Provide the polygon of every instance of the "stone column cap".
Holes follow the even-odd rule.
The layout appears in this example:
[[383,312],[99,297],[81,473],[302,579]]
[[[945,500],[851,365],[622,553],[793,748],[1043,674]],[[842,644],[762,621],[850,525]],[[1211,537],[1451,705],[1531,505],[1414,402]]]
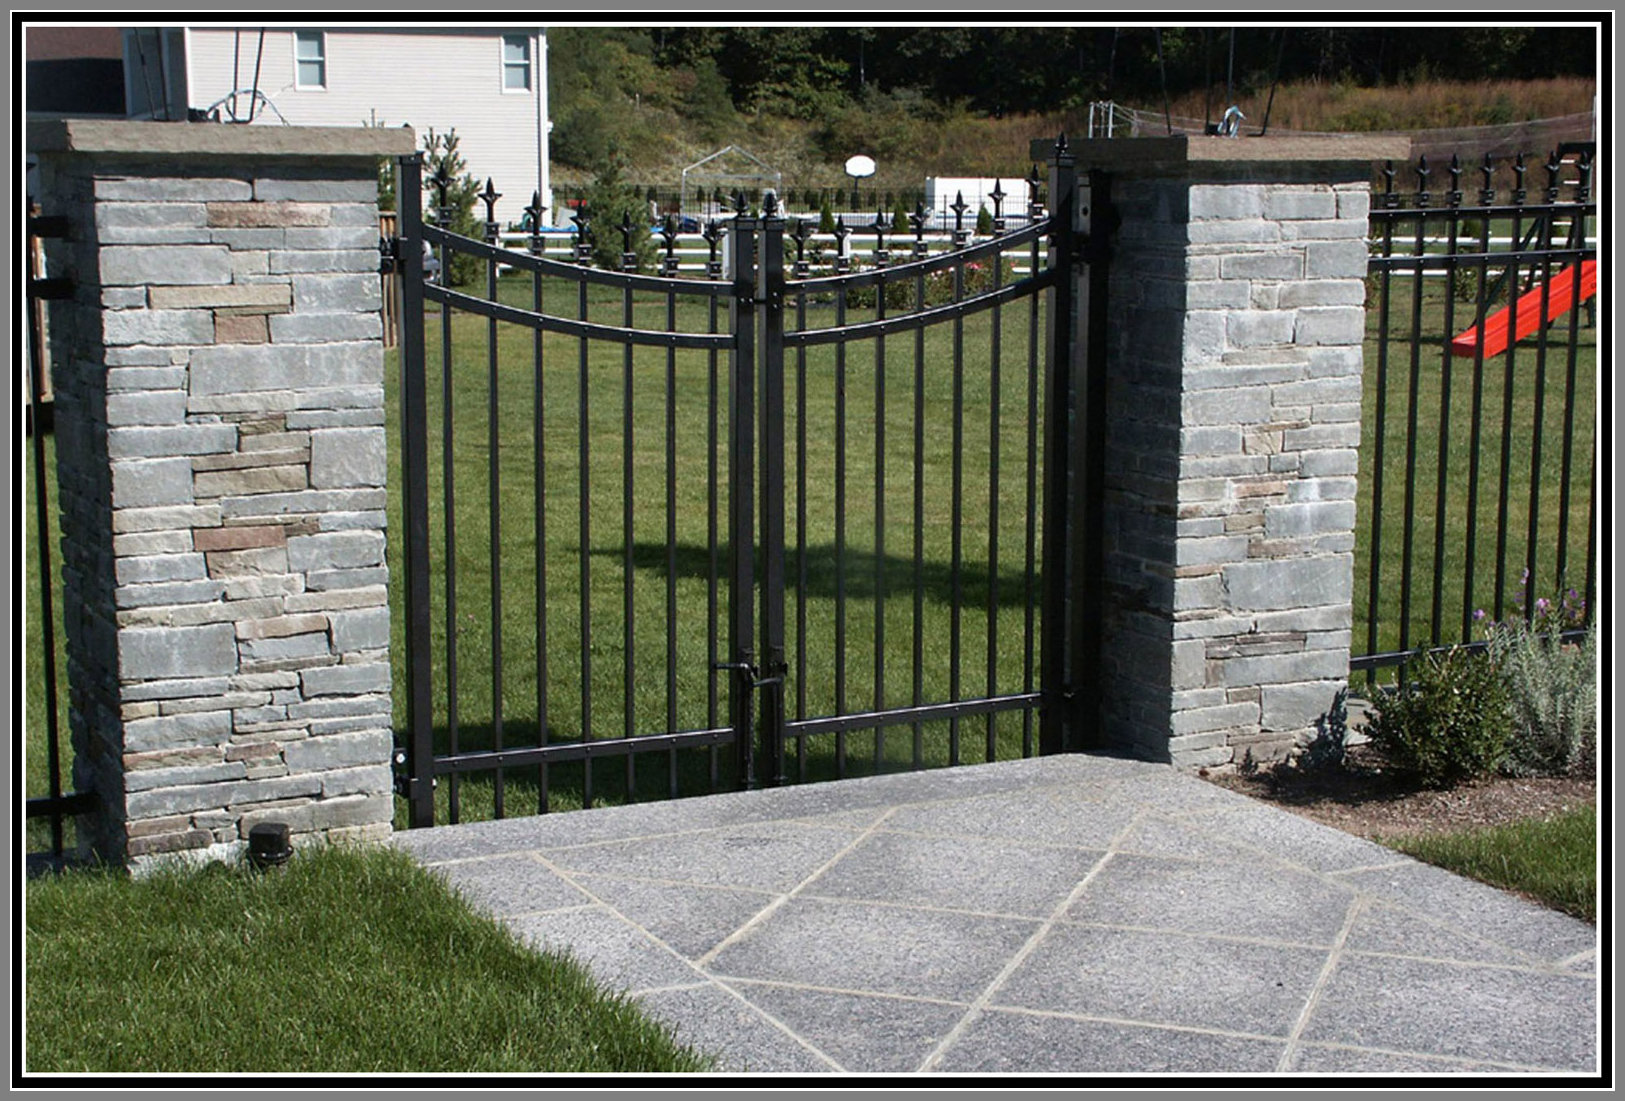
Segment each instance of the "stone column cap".
[[28,120],[26,133],[27,151],[145,158],[264,157],[330,160],[345,157],[370,158],[413,153],[416,148],[415,132],[409,127],[322,127],[67,118]]
[[[1080,169],[1097,169],[1137,175],[1201,176],[1211,174],[1230,179],[1252,175],[1264,180],[1289,175],[1300,166],[1360,166],[1363,175],[1374,162],[1409,160],[1412,140],[1406,135],[1362,135],[1231,137],[1182,134],[1156,137],[1082,139],[1067,145]],[[1030,146],[1034,161],[1046,161],[1056,147],[1052,139],[1035,139]]]

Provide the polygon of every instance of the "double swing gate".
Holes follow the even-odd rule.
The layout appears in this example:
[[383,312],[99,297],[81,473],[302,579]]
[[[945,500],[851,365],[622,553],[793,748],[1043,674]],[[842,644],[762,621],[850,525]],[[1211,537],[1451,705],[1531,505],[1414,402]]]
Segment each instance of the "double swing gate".
[[[846,256],[825,257],[805,220],[789,226],[772,198],[705,227],[710,256],[703,278],[677,278],[669,226],[661,276],[635,274],[637,226],[623,220],[621,272],[592,268],[593,212],[578,212],[574,262],[500,246],[488,182],[484,241],[452,232],[442,178],[436,224],[423,220],[421,156],[399,160],[400,412],[402,491],[397,553],[404,557],[406,739],[395,759],[412,826],[1063,751],[1089,742],[1090,609],[1068,594],[1093,566],[1090,392],[1074,316],[1073,266],[1083,262],[1086,216],[1063,138],[1051,160],[1049,213],[1034,205],[1024,224],[973,242],[961,202],[949,248],[932,254],[921,209],[910,226],[837,226],[837,244],[852,232],[876,234],[873,266],[855,272]],[[424,278],[425,245],[439,261],[439,279]]]

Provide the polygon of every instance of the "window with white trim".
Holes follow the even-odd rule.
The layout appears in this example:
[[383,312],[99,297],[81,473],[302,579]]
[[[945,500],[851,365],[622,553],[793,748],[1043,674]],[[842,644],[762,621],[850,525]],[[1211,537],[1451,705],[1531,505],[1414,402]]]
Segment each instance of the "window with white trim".
[[296,88],[326,88],[325,33],[318,31],[294,32],[295,46]]
[[531,39],[525,35],[504,35],[502,45],[503,91],[528,91],[531,87]]

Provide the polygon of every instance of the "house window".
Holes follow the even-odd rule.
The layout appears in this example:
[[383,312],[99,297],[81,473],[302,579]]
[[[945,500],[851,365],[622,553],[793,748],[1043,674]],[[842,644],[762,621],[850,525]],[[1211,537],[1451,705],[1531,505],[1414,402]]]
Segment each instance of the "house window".
[[504,35],[503,40],[503,90],[508,91],[525,91],[531,88],[530,63],[531,44],[529,36],[519,35]]
[[325,52],[325,36],[323,32],[295,32],[296,88],[326,88]]

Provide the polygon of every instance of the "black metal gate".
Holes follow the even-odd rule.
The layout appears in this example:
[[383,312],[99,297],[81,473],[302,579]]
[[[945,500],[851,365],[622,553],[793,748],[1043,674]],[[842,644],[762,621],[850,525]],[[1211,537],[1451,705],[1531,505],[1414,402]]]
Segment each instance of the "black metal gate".
[[[676,278],[675,229],[668,222],[661,276],[634,274],[641,226],[622,219],[622,272],[589,267],[595,225],[578,211],[571,259],[548,258],[538,229],[523,252],[500,247],[493,186],[487,183],[485,241],[448,231],[447,180],[438,180],[437,225],[421,218],[422,157],[399,160],[400,419],[406,741],[396,754],[410,825],[496,816],[636,799],[1061,751],[1090,741],[1088,609],[1067,601],[1068,579],[1094,570],[1098,513],[1084,438],[1090,405],[1072,320],[1079,199],[1063,138],[1051,160],[1049,213],[1035,202],[1018,218],[997,210],[994,236],[974,243],[960,202],[946,250],[932,253],[923,207],[904,225],[836,226],[836,256],[823,256],[810,220],[788,219],[769,193],[758,217],[738,195],[734,216],[707,225],[704,278]],[[857,233],[875,234],[868,265],[854,265],[847,246]],[[424,279],[425,244],[439,262],[440,281]]]

